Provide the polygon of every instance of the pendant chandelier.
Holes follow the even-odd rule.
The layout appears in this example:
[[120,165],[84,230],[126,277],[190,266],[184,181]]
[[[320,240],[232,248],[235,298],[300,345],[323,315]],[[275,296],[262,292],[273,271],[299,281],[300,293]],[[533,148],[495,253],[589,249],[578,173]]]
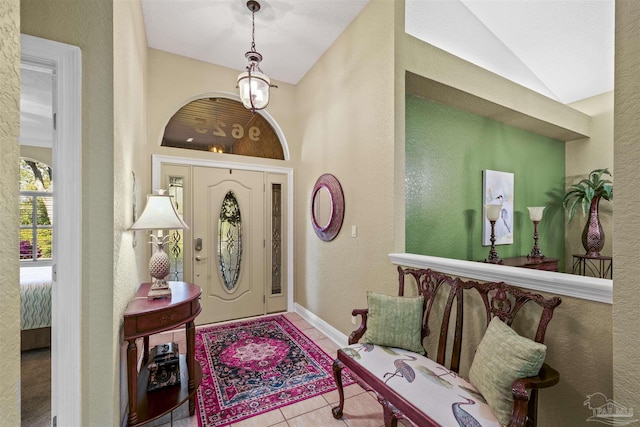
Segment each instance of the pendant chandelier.
[[252,12],[252,38],[251,49],[244,54],[249,63],[247,66],[247,71],[239,74],[237,81],[240,97],[244,107],[254,112],[258,110],[266,108],[269,102],[269,91],[271,87],[278,87],[270,84],[270,80],[262,71],[259,65],[262,60],[262,55],[255,50],[255,12],[260,11],[260,4],[254,0],[247,1],[247,8]]

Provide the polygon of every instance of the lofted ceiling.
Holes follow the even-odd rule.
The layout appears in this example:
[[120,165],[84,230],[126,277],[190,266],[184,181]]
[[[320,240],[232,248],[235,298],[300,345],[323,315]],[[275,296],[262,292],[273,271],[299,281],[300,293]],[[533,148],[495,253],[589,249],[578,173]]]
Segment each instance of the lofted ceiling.
[[[614,0],[406,0],[406,32],[453,54],[563,103],[568,103],[613,90]],[[244,54],[251,46],[251,15],[244,0],[141,0],[149,47],[243,71],[246,65]],[[256,50],[263,55],[262,70],[273,79],[296,84],[363,8],[369,0],[259,0],[263,8],[256,13]]]

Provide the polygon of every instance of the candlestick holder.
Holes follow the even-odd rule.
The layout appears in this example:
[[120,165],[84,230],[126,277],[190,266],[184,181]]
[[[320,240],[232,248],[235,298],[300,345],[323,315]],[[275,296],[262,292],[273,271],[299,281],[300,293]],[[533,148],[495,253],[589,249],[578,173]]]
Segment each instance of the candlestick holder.
[[542,254],[538,244],[539,238],[538,229],[538,225],[542,218],[544,207],[528,207],[530,214],[530,218],[534,225],[534,245],[531,252],[528,256],[528,258],[532,258],[543,259],[545,256]]
[[503,260],[499,257],[495,248],[495,224],[499,217],[502,209],[502,205],[492,204],[488,204],[484,206],[486,211],[486,216],[490,223],[491,227],[491,238],[490,236],[491,245],[489,255],[485,262],[488,263],[499,264],[503,264]]

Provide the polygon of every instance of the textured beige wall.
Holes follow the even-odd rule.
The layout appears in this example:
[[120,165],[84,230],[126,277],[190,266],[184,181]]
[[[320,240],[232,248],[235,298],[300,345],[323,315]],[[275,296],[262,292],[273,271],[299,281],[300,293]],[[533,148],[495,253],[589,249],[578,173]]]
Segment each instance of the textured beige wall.
[[[119,376],[114,374],[115,387],[120,393],[120,399],[111,400],[112,411],[122,419],[126,414],[128,401],[126,369],[126,345],[123,340],[122,329],[123,313],[138,284],[148,280],[148,260],[145,256],[148,247],[146,234],[127,231],[133,222],[133,198],[136,198],[138,215],[144,210],[150,179],[150,163],[145,153],[147,129],[146,117],[147,103],[147,44],[140,0],[114,2],[114,172],[114,231],[113,334],[114,372],[120,372]],[[134,173],[136,187],[134,191]]]
[[[192,150],[185,150],[160,146],[165,126],[174,113],[189,101],[198,97],[209,95],[213,93],[237,95],[236,80],[240,71],[218,66],[149,48],[148,59],[148,121],[147,148],[148,154],[157,154],[199,158],[220,161],[229,161],[247,163],[257,163],[291,168],[292,163],[269,159],[261,159],[235,155],[214,153]],[[267,111],[280,126],[290,147],[297,144],[293,129],[297,127],[292,113],[295,109],[293,97],[294,87],[286,83],[274,81],[278,88],[272,89],[270,101]],[[264,63],[263,70],[268,76],[268,66]]]
[[[614,121],[613,116],[614,95],[612,91],[572,103],[572,107],[587,114],[592,117],[590,138],[568,141],[565,148],[566,158],[565,163],[568,186],[587,176],[590,171],[600,168],[608,168],[612,175],[615,183],[613,144]],[[582,234],[587,218],[578,213],[566,228],[565,241],[566,266],[570,267],[573,262],[572,254],[581,254],[585,253],[582,243]],[[600,218],[605,234],[605,245],[601,254],[612,256],[613,236],[613,207],[615,202],[601,201],[600,206]]]
[[0,247],[0,257],[3,261],[3,271],[0,277],[0,340],[3,349],[2,366],[2,387],[0,387],[0,411],[3,425],[20,425],[20,310],[18,249],[19,237],[17,232],[7,232],[14,229],[19,220],[18,205],[15,201],[18,199],[18,185],[19,145],[18,141],[20,121],[19,113],[20,95],[20,24],[19,1],[15,0],[0,1],[0,153],[0,230],[3,230],[3,243]]
[[[395,292],[395,273],[386,256],[394,249],[394,75],[394,2],[372,0],[300,82],[296,89],[296,119],[300,133],[300,143],[292,154],[297,159],[295,181],[295,300],[345,334],[352,330],[350,310],[366,305],[365,291],[371,289],[386,292]],[[321,241],[314,233],[309,216],[311,192],[316,179],[323,173],[333,173],[342,185],[345,202],[345,216],[341,231],[332,242]],[[357,226],[357,238],[351,237],[351,226]]]
[[396,0],[394,4],[394,112],[394,178],[394,214],[393,219],[394,233],[394,253],[400,253],[405,251],[406,232],[405,225],[406,208],[405,181],[405,123],[406,119],[405,106],[406,92],[405,51],[404,47],[405,37],[405,0]]
[[611,331],[612,327],[612,305],[562,296],[563,303],[556,309],[544,342],[549,346],[546,361],[560,373],[560,383],[552,388],[542,390],[539,395],[539,426],[585,426],[591,424],[585,421],[592,413],[583,404],[589,394],[600,392],[611,398],[613,391],[613,347]]
[[638,240],[640,233],[640,193],[638,189],[638,166],[640,162],[640,124],[638,120],[640,116],[640,80],[637,73],[640,68],[640,2],[633,0],[616,0],[616,46],[614,128],[614,162],[616,170],[616,206],[614,228],[615,239],[613,253],[615,260],[614,313],[613,319],[614,365],[614,398],[618,404],[634,408],[636,415],[640,410],[640,368],[638,368],[638,354],[640,354],[640,338],[638,334],[638,308],[640,301],[638,282],[640,271]]
[[114,192],[113,71],[113,2],[109,0],[67,0],[63,2],[43,0],[22,0],[21,5],[21,29],[24,33],[81,47],[82,56],[82,165],[78,165],[82,170],[82,243],[83,247],[82,274],[82,309],[81,313],[83,346],[81,355],[82,419],[84,426],[98,426],[119,425],[119,417],[113,408],[120,395],[114,344],[114,290],[113,274],[114,264],[114,215],[113,196]]

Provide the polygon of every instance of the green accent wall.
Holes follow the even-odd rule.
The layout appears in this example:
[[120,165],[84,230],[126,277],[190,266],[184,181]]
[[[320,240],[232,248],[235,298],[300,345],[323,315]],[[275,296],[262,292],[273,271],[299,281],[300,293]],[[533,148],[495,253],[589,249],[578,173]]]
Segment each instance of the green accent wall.
[[490,248],[482,245],[482,216],[483,170],[487,169],[514,173],[514,244],[495,246],[499,256],[505,258],[529,254],[533,246],[533,224],[530,220],[527,206],[546,206],[542,220],[539,225],[539,245],[544,256],[559,258],[559,269],[564,272],[564,210],[562,206],[565,175],[565,146],[563,142],[519,129],[499,122],[472,114],[413,95],[406,96],[406,252],[411,253],[465,260],[485,260]]

